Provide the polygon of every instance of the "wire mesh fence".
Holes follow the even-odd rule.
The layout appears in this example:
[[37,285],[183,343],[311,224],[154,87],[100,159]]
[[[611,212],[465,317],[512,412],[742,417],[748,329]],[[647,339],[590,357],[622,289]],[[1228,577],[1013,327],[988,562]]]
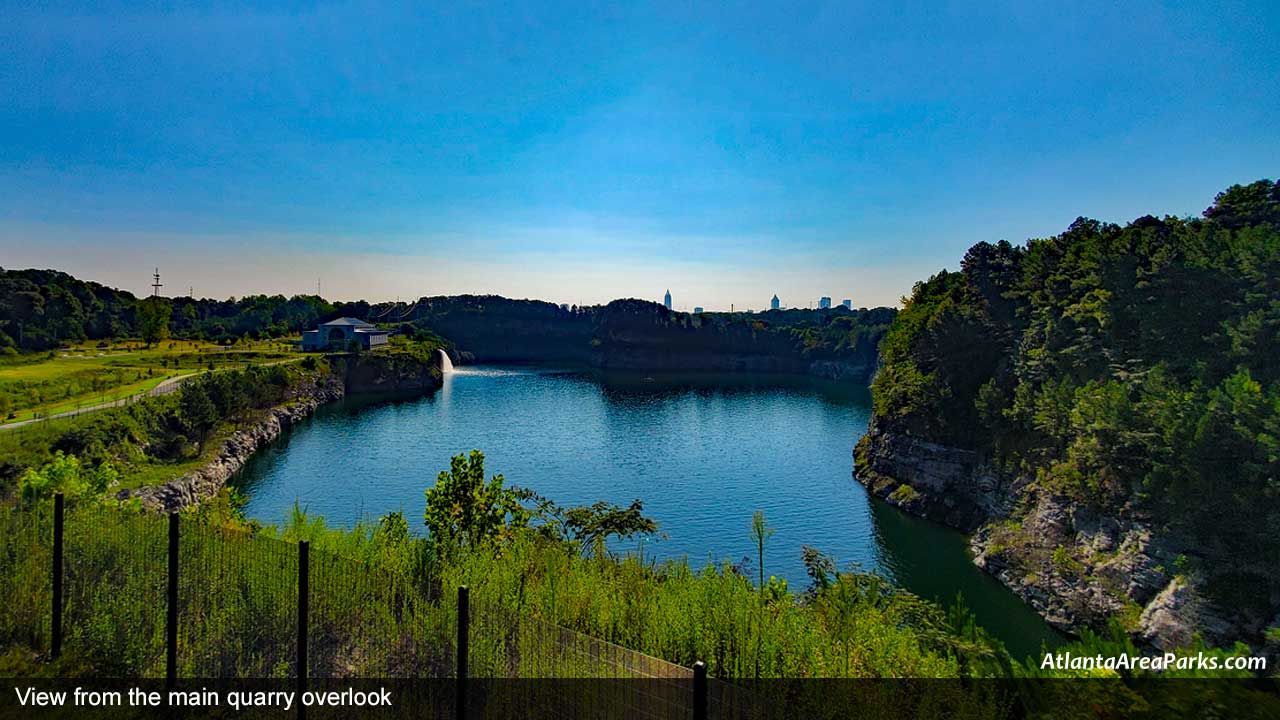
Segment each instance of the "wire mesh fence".
[[295,545],[242,530],[193,522],[182,522],[178,540],[177,641],[177,668],[179,676],[219,678],[239,677],[280,678],[296,676],[298,552]]
[[77,647],[81,659],[102,672],[121,677],[155,677],[164,675],[164,612],[167,575],[167,535],[165,519],[159,516],[119,512],[99,504],[76,506],[64,523],[64,645]]
[[472,711],[533,717],[598,718],[624,717],[646,719],[692,717],[693,699],[690,692],[694,671],[493,603],[478,602],[470,605],[470,644],[467,667],[479,677],[489,679],[466,696]]
[[177,392],[183,383],[198,376],[199,372],[164,379],[158,385],[146,390],[119,390],[97,396],[91,396],[79,401],[73,406],[59,405],[64,409],[36,409],[30,417],[0,424],[0,432],[14,432],[18,438],[31,433],[50,432],[59,420],[68,426],[78,417],[103,410],[130,406],[148,398],[154,398]]
[[392,570],[330,553],[312,551],[310,558],[311,609],[308,656],[312,675],[319,678],[370,677],[411,677],[444,678],[453,674],[456,660],[456,608],[441,599],[431,600],[421,583]]
[[[52,647],[53,576],[61,576],[62,645],[87,665],[118,677],[293,678],[303,669],[313,678],[449,678],[459,674],[459,606],[454,590],[432,589],[429,579],[332,553],[309,551],[305,571],[307,591],[303,598],[299,544],[258,532],[91,503],[68,503],[63,515],[62,569],[54,568],[54,513],[48,503],[26,503],[0,512],[0,590],[10,601],[0,620],[0,638],[38,648]],[[531,679],[653,680],[648,701],[662,704],[664,681],[676,692],[692,678],[692,670],[569,629],[502,604],[468,603],[466,674],[474,678]],[[299,648],[300,612],[306,607],[305,648]]]
[[511,608],[490,603],[473,603],[471,611],[472,642],[470,664],[476,675],[503,678],[618,678],[687,679],[692,677],[692,670],[572,630],[517,611]]
[[53,537],[52,507],[46,503],[24,511],[16,509],[0,510],[0,556],[0,594],[6,607],[0,615],[0,642],[36,648],[50,647],[51,572]]
[[163,679],[171,683],[189,679],[286,681],[299,687],[375,678],[434,681],[428,686],[437,701],[465,706],[474,716],[696,718],[694,687],[703,688],[703,709],[713,700],[726,710],[722,717],[752,717],[730,709],[729,689],[708,700],[705,674],[567,628],[494,601],[470,602],[466,589],[438,587],[433,580],[253,531],[94,503],[59,502],[26,502],[0,510],[0,592],[6,600],[0,615],[0,642],[26,646],[70,664],[63,667],[101,677]]

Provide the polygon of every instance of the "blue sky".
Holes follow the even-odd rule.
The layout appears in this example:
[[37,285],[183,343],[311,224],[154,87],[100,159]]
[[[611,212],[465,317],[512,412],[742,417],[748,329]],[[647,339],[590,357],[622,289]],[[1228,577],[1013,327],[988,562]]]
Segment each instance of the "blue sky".
[[1079,214],[1122,223],[1145,213],[1198,214],[1228,184],[1275,176],[1280,163],[1280,6],[1273,2],[1157,3],[973,3],[838,3],[754,5],[478,3],[347,3],[103,4],[4,7],[0,38],[0,265],[55,267],[142,293],[158,264],[170,291],[211,296],[313,291],[319,278],[325,296],[379,299],[471,291],[590,304],[626,295],[656,299],[670,286],[679,306],[761,308],[773,293],[801,307],[826,294],[864,305],[893,304],[915,280],[956,263],[966,247],[979,240],[1020,240],[1060,232]]

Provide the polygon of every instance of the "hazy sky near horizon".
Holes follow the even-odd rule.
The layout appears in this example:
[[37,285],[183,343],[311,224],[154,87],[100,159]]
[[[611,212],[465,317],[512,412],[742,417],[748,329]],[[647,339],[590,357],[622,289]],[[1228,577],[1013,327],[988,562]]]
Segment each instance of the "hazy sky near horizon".
[[981,3],[769,3],[738,7],[665,3],[234,3],[43,3],[37,8],[0,4],[0,267],[51,267],[143,294],[157,265],[169,293],[208,296],[313,292],[340,299],[488,292],[582,304],[629,296],[658,300],[669,287],[679,308],[762,308],[776,291],[787,305],[805,306],[825,294],[863,306],[894,303],[915,281],[958,262],[966,247],[981,240],[1022,240],[1061,232],[1079,214],[1122,223],[1144,214],[1198,215],[1225,186],[1275,176],[1280,163],[1280,3]]

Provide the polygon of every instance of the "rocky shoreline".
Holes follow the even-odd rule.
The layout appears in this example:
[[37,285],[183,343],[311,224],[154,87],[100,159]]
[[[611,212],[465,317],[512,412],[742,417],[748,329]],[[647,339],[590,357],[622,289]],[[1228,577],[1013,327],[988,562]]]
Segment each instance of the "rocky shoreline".
[[251,427],[233,432],[221,445],[215,457],[203,466],[165,484],[120,491],[116,497],[121,500],[138,499],[145,510],[171,512],[195,505],[218,494],[230,478],[239,471],[253,454],[269,444],[294,425],[308,418],[322,405],[342,398],[346,392],[337,378],[323,375],[320,380],[304,389],[286,404],[268,410],[265,417]]
[[978,454],[888,430],[876,417],[855,450],[855,477],[875,495],[905,511],[969,533],[973,561],[1033,607],[1051,626],[1069,633],[1105,626],[1109,618],[1118,618],[1138,644],[1156,651],[1189,646],[1198,634],[1211,644],[1225,645],[1258,634],[1271,618],[1245,618],[1208,600],[1204,576],[1187,569],[1187,556],[1195,553],[1188,544],[1156,532],[1135,512],[1132,517],[1111,517],[1037,488],[1030,477],[1006,477],[984,463]]
[[332,372],[319,375],[311,382],[297,390],[289,401],[266,412],[265,416],[249,428],[235,431],[223,441],[214,458],[200,467],[164,484],[119,491],[116,496],[120,500],[137,499],[146,510],[170,512],[193,506],[218,494],[254,453],[270,444],[296,424],[312,416],[321,405],[338,400],[348,395],[365,394],[421,394],[439,388],[442,384],[439,360],[426,361],[410,356],[382,354],[331,357]]

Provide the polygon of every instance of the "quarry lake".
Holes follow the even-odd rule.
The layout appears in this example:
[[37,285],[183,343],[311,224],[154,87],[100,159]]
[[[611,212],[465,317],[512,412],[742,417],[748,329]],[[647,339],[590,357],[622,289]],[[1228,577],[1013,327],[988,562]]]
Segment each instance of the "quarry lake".
[[[1062,641],[1031,608],[971,563],[962,534],[907,515],[870,497],[852,477],[852,450],[871,416],[867,390],[813,379],[774,376],[618,374],[530,367],[465,367],[445,376],[443,387],[430,396],[406,401],[346,400],[331,404],[250,461],[235,482],[248,499],[246,514],[268,524],[282,521],[296,504],[339,525],[397,510],[420,528],[425,490],[455,454],[481,449],[488,474],[502,473],[509,485],[525,486],[565,506],[604,500],[625,504],[639,497],[663,536],[643,542],[644,555],[659,558],[687,556],[694,565],[725,561],[757,568],[750,530],[752,511],[762,510],[776,531],[765,547],[765,573],[785,578],[795,593],[809,585],[800,554],[805,544],[835,556],[842,568],[854,563],[928,598],[949,602],[960,592],[979,619],[1020,658]],[[640,550],[639,543],[628,542],[617,550]]]

